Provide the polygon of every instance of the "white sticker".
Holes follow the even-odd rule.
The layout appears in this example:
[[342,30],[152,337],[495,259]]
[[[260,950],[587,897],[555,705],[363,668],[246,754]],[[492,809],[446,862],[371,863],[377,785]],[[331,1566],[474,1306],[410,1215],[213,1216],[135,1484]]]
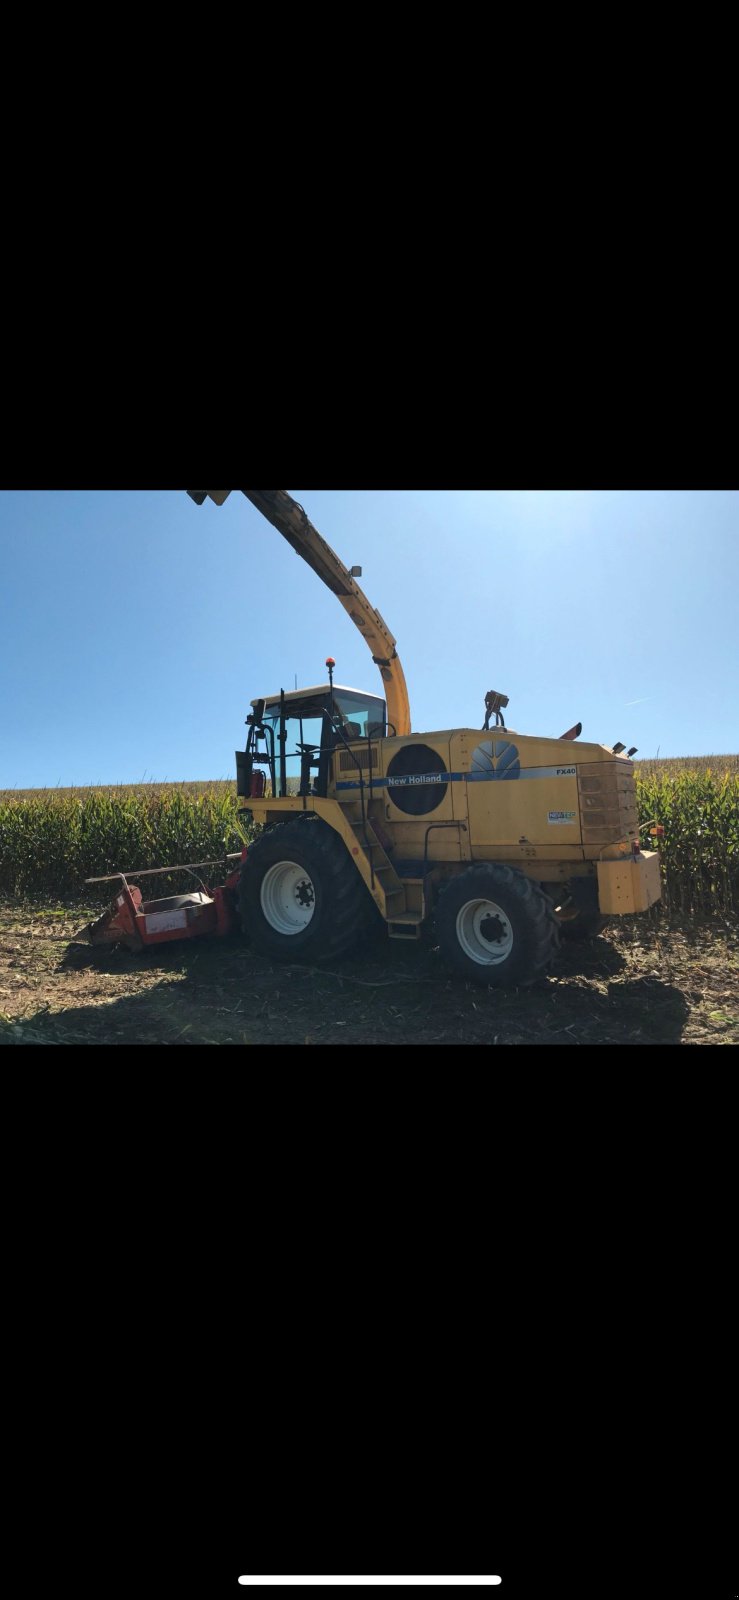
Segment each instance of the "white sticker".
[[548,813],[548,820],[549,824],[572,824],[576,818],[576,811],[568,811],[550,810]]
[[177,911],[155,913],[145,916],[145,927],[147,932],[161,932],[186,927],[187,921],[185,909]]

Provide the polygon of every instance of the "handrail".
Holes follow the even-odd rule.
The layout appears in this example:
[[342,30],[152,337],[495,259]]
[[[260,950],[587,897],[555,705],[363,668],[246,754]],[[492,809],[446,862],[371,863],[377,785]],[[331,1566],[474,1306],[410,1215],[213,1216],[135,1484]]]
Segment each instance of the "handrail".
[[425,833],[423,867],[423,882],[424,884],[430,868],[428,857],[429,833],[435,829],[446,828],[455,826],[463,831],[467,831],[467,823],[459,819],[449,819],[451,820],[439,821],[430,824],[427,828]]
[[192,863],[161,867],[154,869],[128,869],[124,872],[118,872],[98,877],[89,878],[84,880],[85,884],[91,885],[115,880],[128,877],[139,878],[146,876],[160,875],[180,871],[190,871],[194,868],[198,868],[221,865],[224,860],[240,860],[242,856],[242,851],[227,853],[225,857]]

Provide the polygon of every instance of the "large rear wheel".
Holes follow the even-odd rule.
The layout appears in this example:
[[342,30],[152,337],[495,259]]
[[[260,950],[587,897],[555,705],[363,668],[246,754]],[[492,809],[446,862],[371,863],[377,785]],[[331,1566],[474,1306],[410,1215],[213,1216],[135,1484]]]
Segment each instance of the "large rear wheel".
[[559,932],[551,901],[539,885],[515,870],[501,864],[481,863],[470,867],[450,880],[440,896],[436,916],[436,923],[442,957],[468,980],[497,987],[530,985],[547,970],[559,947]]
[[239,905],[242,924],[257,950],[273,958],[322,964],[340,958],[366,935],[373,919],[374,905],[357,868],[339,835],[321,819],[308,814],[271,828],[249,847],[239,885]]

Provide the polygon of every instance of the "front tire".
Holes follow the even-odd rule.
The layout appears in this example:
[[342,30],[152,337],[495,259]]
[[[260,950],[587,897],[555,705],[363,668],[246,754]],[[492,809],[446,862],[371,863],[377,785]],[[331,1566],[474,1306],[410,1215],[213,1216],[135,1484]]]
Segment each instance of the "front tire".
[[338,960],[366,935],[374,912],[374,904],[340,836],[320,818],[307,814],[270,829],[249,847],[239,886],[239,906],[242,925],[257,951],[271,958],[320,964]]
[[496,987],[528,986],[544,974],[559,949],[559,932],[551,901],[537,884],[512,868],[497,864],[480,863],[472,866],[450,880],[440,896],[436,917],[436,923],[442,957],[469,981]]

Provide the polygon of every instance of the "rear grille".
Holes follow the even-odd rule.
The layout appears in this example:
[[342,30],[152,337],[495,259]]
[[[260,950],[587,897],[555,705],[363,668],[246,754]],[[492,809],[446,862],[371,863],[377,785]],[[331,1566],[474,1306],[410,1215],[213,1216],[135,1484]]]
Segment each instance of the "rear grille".
[[578,784],[583,844],[609,844],[635,835],[638,825],[636,793],[632,764],[614,762],[588,763],[578,767]]
[[339,750],[339,770],[345,772],[354,768],[358,765],[362,767],[377,766],[378,753],[376,747],[372,747],[370,751],[364,746],[352,753],[345,750]]

